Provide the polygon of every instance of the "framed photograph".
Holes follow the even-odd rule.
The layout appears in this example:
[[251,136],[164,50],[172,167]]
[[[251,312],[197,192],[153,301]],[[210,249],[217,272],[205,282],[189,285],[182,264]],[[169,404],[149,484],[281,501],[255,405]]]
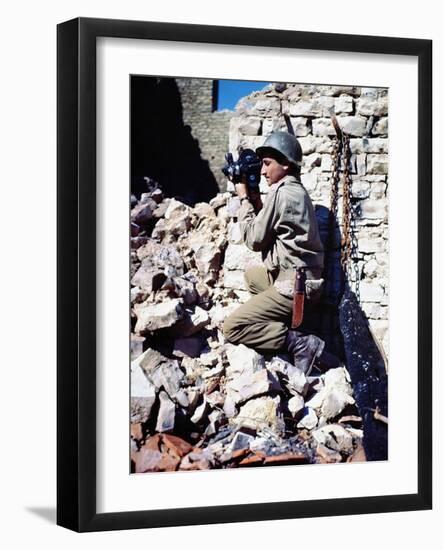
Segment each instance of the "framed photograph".
[[432,172],[432,42],[428,40],[246,28],[81,18],[58,24],[58,168],[58,217],[57,524],[78,531],[93,531],[430,509],[432,505]]

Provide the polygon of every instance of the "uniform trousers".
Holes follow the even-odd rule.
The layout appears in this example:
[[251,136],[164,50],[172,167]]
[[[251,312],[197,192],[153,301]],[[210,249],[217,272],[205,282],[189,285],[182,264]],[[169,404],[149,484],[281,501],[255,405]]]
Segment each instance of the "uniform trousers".
[[273,279],[270,273],[263,267],[252,267],[245,272],[245,279],[246,285],[252,297],[232,313],[224,322],[223,333],[227,341],[234,344],[243,344],[260,352],[274,352],[282,349],[284,345],[286,336],[292,315],[292,298],[281,295],[273,285]]

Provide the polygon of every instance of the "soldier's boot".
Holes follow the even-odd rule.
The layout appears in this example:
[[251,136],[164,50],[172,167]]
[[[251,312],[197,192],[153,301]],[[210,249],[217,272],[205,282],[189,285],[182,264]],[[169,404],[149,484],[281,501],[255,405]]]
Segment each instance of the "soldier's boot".
[[287,350],[293,359],[294,365],[298,367],[308,376],[314,365],[323,370],[340,366],[341,364],[340,360],[332,354],[324,350],[325,342],[320,338],[312,334],[305,334],[296,330],[289,330],[286,337],[285,344]]

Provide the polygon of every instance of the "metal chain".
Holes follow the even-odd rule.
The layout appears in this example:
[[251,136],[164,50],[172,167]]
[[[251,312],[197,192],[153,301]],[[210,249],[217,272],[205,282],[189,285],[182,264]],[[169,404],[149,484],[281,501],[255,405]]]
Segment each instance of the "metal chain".
[[343,218],[342,244],[341,255],[341,264],[349,282],[354,282],[354,291],[358,300],[360,300],[359,287],[360,274],[357,260],[357,252],[358,244],[356,234],[356,217],[354,208],[352,202],[352,181],[350,173],[350,166],[351,154],[349,136],[343,133],[342,135],[343,153],[343,210],[342,214]]
[[349,153],[350,155],[349,140],[348,135],[342,134],[343,152],[343,202],[342,221],[343,227],[341,245],[341,264],[344,271],[347,275],[349,272],[349,263],[351,248],[350,223],[351,213],[350,194]]
[[338,191],[340,176],[339,171],[340,173],[341,148],[342,144],[337,137],[333,142],[332,161],[333,163],[331,181],[330,201],[329,224],[329,232],[328,237],[331,242],[329,244],[333,244],[334,231],[338,205]]
[[[332,157],[332,168],[330,198],[330,206],[328,224],[327,253],[326,260],[328,268],[326,272],[328,277],[334,278],[333,259],[333,254],[336,226],[338,215],[338,204],[339,192],[340,172],[342,168],[343,174],[342,231],[340,261],[342,269],[349,283],[353,282],[355,286],[355,292],[359,300],[359,275],[358,262],[354,261],[357,257],[356,217],[352,201],[352,181],[350,172],[351,154],[349,136],[340,129],[337,119],[333,117],[332,121],[336,131],[336,136],[333,142]],[[333,289],[333,282],[330,280],[330,288]]]

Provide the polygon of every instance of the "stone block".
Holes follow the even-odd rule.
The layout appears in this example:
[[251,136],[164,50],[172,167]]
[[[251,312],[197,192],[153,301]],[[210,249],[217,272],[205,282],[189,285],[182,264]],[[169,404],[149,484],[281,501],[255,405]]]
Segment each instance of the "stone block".
[[249,112],[251,114],[257,114],[260,116],[275,116],[281,113],[281,103],[280,99],[276,98],[270,98],[264,97],[257,100]]
[[176,322],[184,317],[184,311],[180,299],[171,299],[158,304],[146,304],[145,302],[141,304],[135,304],[134,308],[137,318],[135,332],[142,335],[152,331],[173,326]]
[[208,312],[197,305],[194,310],[186,310],[182,319],[177,322],[170,330],[172,336],[188,337],[200,331],[204,327],[210,323],[210,316]]
[[302,137],[307,136],[310,132],[310,128],[308,124],[308,119],[304,117],[291,117],[291,121],[294,133],[294,135],[298,137]]
[[307,135],[306,137],[302,137],[298,138],[300,145],[301,145],[303,154],[306,155],[310,154],[314,152],[323,153],[332,153],[332,141],[329,137],[325,136],[317,136]]
[[318,118],[312,120],[312,134],[315,136],[335,136],[335,131],[330,118]]
[[261,119],[257,117],[248,117],[243,119],[242,119],[239,125],[239,131],[244,135],[252,136],[256,136],[260,134],[262,123]]
[[364,199],[365,198],[369,197],[370,189],[370,185],[368,181],[364,180],[360,180],[354,179],[352,183],[352,194],[354,198]]
[[383,299],[384,295],[384,290],[380,285],[375,282],[367,282],[363,280],[360,283],[360,297],[362,302],[379,302]]
[[218,271],[220,267],[221,252],[219,248],[216,243],[209,243],[205,244],[201,244],[197,245],[194,249],[194,253],[195,263],[198,270],[200,274],[204,275],[208,273],[213,270]]
[[284,429],[284,422],[282,421],[280,409],[280,399],[278,395],[274,398],[268,396],[264,396],[250,400],[241,407],[237,416],[230,420],[235,425],[257,430],[262,430],[266,428],[270,428],[277,432],[281,433]]
[[308,172],[301,175],[301,180],[308,193],[311,194],[316,190],[317,184],[317,174],[311,172],[311,173]]
[[318,98],[319,103],[321,106],[321,115],[324,116],[330,116],[334,114],[335,112],[335,98],[328,96],[322,96]]
[[375,219],[379,219],[383,220],[387,218],[388,210],[388,203],[387,199],[381,199],[375,200],[369,199],[365,199],[360,202],[360,206],[361,218],[371,220]]
[[153,200],[148,203],[140,203],[135,206],[131,211],[131,221],[138,225],[143,225],[149,222],[153,217],[153,212],[157,206]]
[[366,134],[367,119],[364,117],[356,115],[357,116],[347,116],[337,117],[337,119],[341,129],[349,135],[356,137],[360,137]]
[[375,135],[387,135],[388,133],[388,117],[382,117],[375,123],[372,129],[372,134]]
[[317,426],[318,422],[318,418],[315,412],[312,408],[306,407],[303,410],[303,416],[297,424],[297,428],[304,428],[308,430],[312,430]]
[[307,117],[318,117],[322,116],[323,112],[323,108],[318,98],[300,98],[300,99],[290,104],[290,113],[291,117],[300,117],[298,116]]
[[247,289],[246,284],[244,278],[244,270],[225,270],[223,278],[223,283],[226,288],[237,290],[242,290],[246,291]]
[[157,418],[156,429],[157,432],[166,432],[174,430],[175,420],[175,404],[171,400],[165,391],[160,391],[159,395],[160,405],[158,414]]
[[244,432],[238,431],[235,435],[229,447],[229,449],[231,452],[245,448],[248,449],[250,445],[254,440],[254,436]]
[[262,265],[261,253],[254,252],[249,249],[243,244],[228,244],[228,245],[225,251],[225,258],[223,266],[225,271],[228,270],[244,270],[251,265]]
[[367,170],[368,174],[388,174],[388,154],[367,154]]
[[298,394],[296,394],[291,397],[288,402],[288,408],[294,418],[295,417],[304,409],[304,400],[302,396]]
[[387,196],[387,186],[385,182],[383,181],[375,181],[371,184],[371,188],[370,195],[371,199],[376,200],[381,199]]
[[239,375],[245,372],[255,372],[263,370],[265,367],[265,361],[264,357],[252,349],[242,344],[237,346],[230,344],[225,346],[227,358],[229,365],[227,368],[227,375],[232,377],[233,376]]
[[356,100],[356,112],[361,115],[368,116],[384,116],[388,114],[388,97],[382,97],[378,98],[367,96],[363,96]]
[[304,168],[309,170],[315,167],[319,167],[322,161],[322,157],[323,156],[318,153],[311,153],[310,155],[306,155],[303,160],[303,164]]
[[257,371],[245,370],[239,375],[228,380],[226,384],[226,390],[232,400],[236,404],[240,404],[254,397],[273,391],[281,391],[281,387],[278,381],[273,374],[266,369],[262,369]]
[[366,315],[368,319],[373,320],[388,320],[388,307],[384,305],[381,305],[377,303],[372,303],[362,302],[362,308]]
[[266,136],[273,132],[278,131],[285,130],[287,129],[285,121],[283,117],[281,118],[266,118],[263,120],[262,133],[265,137]]
[[328,448],[340,452],[351,453],[353,449],[353,439],[351,435],[344,427],[337,424],[331,424],[322,427],[314,431],[312,435],[315,441],[319,444],[325,445]]
[[136,423],[144,423],[149,419],[156,397],[156,390],[154,385],[149,381],[140,365],[134,362],[131,366],[131,391],[130,395],[131,401],[131,422]]
[[358,237],[358,251],[369,254],[370,253],[380,252],[384,252],[385,248],[385,243],[383,238],[379,238]]
[[365,137],[361,138],[350,138],[350,146],[352,153],[360,154],[361,153],[388,153],[388,139],[384,138],[372,138]]
[[335,113],[338,114],[344,113],[351,114],[353,113],[354,105],[354,100],[352,96],[344,95],[335,98],[334,109],[335,107]]
[[356,172],[358,176],[364,176],[366,173],[366,154],[359,154],[357,155],[356,156]]

